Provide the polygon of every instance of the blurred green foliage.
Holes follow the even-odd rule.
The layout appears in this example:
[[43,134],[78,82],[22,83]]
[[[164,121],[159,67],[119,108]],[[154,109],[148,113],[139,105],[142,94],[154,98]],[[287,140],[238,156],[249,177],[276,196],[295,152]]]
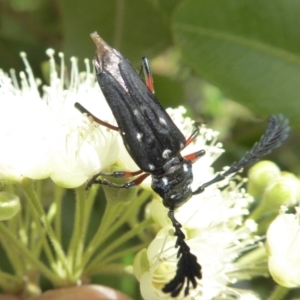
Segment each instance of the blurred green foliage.
[[[296,126],[300,124],[298,116],[298,98],[300,87],[300,43],[299,35],[300,30],[300,2],[296,0],[269,0],[263,1],[231,0],[225,1],[213,0],[209,1],[199,0],[182,1],[178,0],[91,0],[84,2],[77,0],[0,0],[0,44],[1,68],[7,70],[12,67],[18,70],[22,68],[18,54],[21,50],[27,52],[31,63],[37,75],[41,75],[39,64],[46,59],[44,52],[48,46],[64,52],[67,58],[74,55],[81,59],[93,56],[94,46],[89,37],[90,32],[97,31],[111,45],[119,50],[138,68],[141,56],[155,57],[167,49],[179,49],[181,53],[181,62],[187,62],[189,67],[183,79],[181,75],[182,86],[177,88],[180,96],[182,87],[194,71],[203,78],[221,89],[225,95],[243,104],[261,117],[265,117],[271,113],[284,113]],[[166,105],[174,105],[171,98]]]
[[[25,69],[18,53],[25,51],[36,76],[43,77],[42,64],[48,59],[44,51],[49,47],[65,53],[66,57],[77,56],[83,67],[83,58],[93,58],[94,46],[88,35],[95,30],[111,45],[119,50],[138,70],[141,56],[146,56],[153,60],[153,69],[156,93],[164,106],[187,105],[189,114],[195,119],[202,119],[222,132],[228,152],[221,160],[220,165],[228,164],[239,157],[258,139],[266,123],[253,126],[253,116],[247,109],[265,120],[270,113],[282,113],[291,120],[292,127],[300,127],[300,2],[296,0],[186,0],[86,0],[0,0],[0,67],[7,72],[12,67],[19,71]],[[286,144],[273,155],[274,160],[284,167],[300,174],[298,153],[300,133],[295,132]],[[204,82],[206,81],[219,88],[222,92]],[[168,53],[181,53],[177,55],[164,55]],[[242,105],[234,104],[229,98]]]

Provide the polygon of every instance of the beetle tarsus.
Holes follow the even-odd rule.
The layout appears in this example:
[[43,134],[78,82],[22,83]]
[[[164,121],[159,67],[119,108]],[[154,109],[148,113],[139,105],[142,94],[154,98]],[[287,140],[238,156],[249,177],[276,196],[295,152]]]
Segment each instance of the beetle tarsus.
[[[128,189],[134,187],[138,185],[150,175],[151,174],[145,173],[144,173],[133,180],[127,182],[123,184],[117,184],[108,180],[104,179],[98,179],[99,175],[100,176],[104,174],[99,173],[95,175],[94,175],[91,180],[90,179],[87,185],[86,190],[89,190],[92,185],[95,184],[106,185],[115,188],[123,188]],[[115,178],[120,178],[120,176],[114,176]],[[110,174],[110,176],[112,176],[114,175]]]

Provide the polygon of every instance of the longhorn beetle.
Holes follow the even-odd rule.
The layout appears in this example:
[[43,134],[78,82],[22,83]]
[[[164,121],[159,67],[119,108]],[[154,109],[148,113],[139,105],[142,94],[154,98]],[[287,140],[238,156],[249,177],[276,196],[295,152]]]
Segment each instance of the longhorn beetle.
[[[204,149],[182,157],[180,151],[193,141],[199,133],[198,124],[195,122],[195,129],[187,140],[173,122],[168,114],[155,97],[151,72],[147,59],[142,58],[142,66],[145,76],[145,83],[128,61],[116,50],[112,48],[96,33],[92,33],[91,37],[96,45],[96,52],[94,63],[98,82],[117,122],[117,127],[100,120],[78,103],[75,104],[76,108],[92,117],[94,121],[113,130],[118,130],[122,136],[125,147],[135,162],[141,170],[133,172],[122,171],[111,173],[100,172],[93,176],[87,184],[87,189],[94,183],[107,185],[116,188],[130,188],[138,185],[148,176],[152,177],[151,187],[162,199],[164,206],[169,209],[168,215],[175,230],[178,263],[176,273],[173,279],[163,287],[163,292],[170,293],[172,298],[178,296],[185,285],[184,296],[188,295],[190,284],[196,289],[198,279],[202,279],[201,267],[196,258],[191,252],[185,241],[185,236],[181,229],[181,225],[175,218],[174,213],[175,209],[181,206],[194,195],[201,193],[210,185],[222,180],[229,175],[237,172],[245,166],[255,162],[281,145],[288,135],[290,129],[288,120],[281,115],[272,115],[269,119],[268,126],[265,133],[260,139],[239,161],[234,163],[225,171],[199,187],[193,192],[190,187],[193,180],[192,163],[205,154]],[[127,178],[134,177],[134,179],[122,185],[115,184],[105,179],[98,179],[100,175]]]

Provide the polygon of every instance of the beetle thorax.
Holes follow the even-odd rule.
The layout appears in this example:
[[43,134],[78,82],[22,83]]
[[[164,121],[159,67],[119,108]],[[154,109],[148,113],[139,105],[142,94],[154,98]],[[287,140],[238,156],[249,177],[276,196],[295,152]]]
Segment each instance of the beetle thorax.
[[181,157],[175,157],[166,163],[164,167],[165,172],[161,175],[152,175],[152,189],[157,193],[158,193],[163,200],[163,205],[171,209],[175,209],[185,203],[192,195],[191,187],[190,186],[193,180],[192,167],[192,163],[189,161]]

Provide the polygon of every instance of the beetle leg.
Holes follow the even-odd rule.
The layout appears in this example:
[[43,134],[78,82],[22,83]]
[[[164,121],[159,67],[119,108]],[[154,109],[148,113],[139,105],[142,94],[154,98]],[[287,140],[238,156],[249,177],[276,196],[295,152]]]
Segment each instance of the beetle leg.
[[87,115],[92,117],[94,121],[98,124],[106,127],[116,131],[119,131],[119,127],[112,125],[106,122],[99,119],[91,113],[79,103],[77,102],[76,101],[75,106],[81,113],[86,113]]
[[[118,188],[126,188],[126,189],[134,187],[138,185],[150,175],[151,174],[145,173],[144,173],[133,180],[125,183],[126,184],[117,184],[109,181],[105,179],[98,179],[96,178],[100,175],[98,174],[96,174],[88,183],[86,189],[88,189],[90,188],[92,184],[98,184],[107,185],[111,187]],[[116,172],[114,173],[118,173],[120,172]],[[133,173],[138,173],[136,172],[135,172]],[[140,172],[139,170],[138,172]],[[143,172],[142,170],[141,172]]]
[[[194,125],[195,128],[191,135],[186,139],[186,142],[185,147],[189,145],[190,143],[194,141],[197,136],[198,136],[200,132],[199,127],[202,123],[200,122],[195,122]],[[193,163],[199,158],[205,155],[205,150],[199,150],[199,151],[189,154],[183,157],[186,159],[192,162]]]
[[200,122],[195,122],[194,125],[195,128],[191,135],[186,139],[185,147],[187,147],[190,143],[194,141],[197,136],[198,136],[200,132],[199,128],[202,123]]
[[141,174],[144,173],[142,170],[139,170],[134,172],[124,171],[117,171],[112,173],[100,172],[99,172],[92,177],[89,181],[87,185],[87,189],[89,189],[90,188],[92,184],[96,183],[98,177],[101,176],[109,176],[117,178],[128,178],[136,176]]
[[193,163],[199,158],[205,155],[206,151],[205,153],[205,150],[199,150],[199,151],[189,154],[183,157],[186,159],[192,162]]
[[116,171],[112,173],[100,172],[99,172],[95,175],[92,177],[105,176],[109,176],[117,178],[127,178],[136,176],[141,174],[145,172],[141,170],[139,170],[137,171],[132,172],[128,171]]
[[142,60],[142,64],[140,72],[140,76],[142,72],[143,71],[145,79],[145,82],[150,91],[154,94],[154,86],[152,74],[150,66],[149,61],[146,57],[143,57]]

